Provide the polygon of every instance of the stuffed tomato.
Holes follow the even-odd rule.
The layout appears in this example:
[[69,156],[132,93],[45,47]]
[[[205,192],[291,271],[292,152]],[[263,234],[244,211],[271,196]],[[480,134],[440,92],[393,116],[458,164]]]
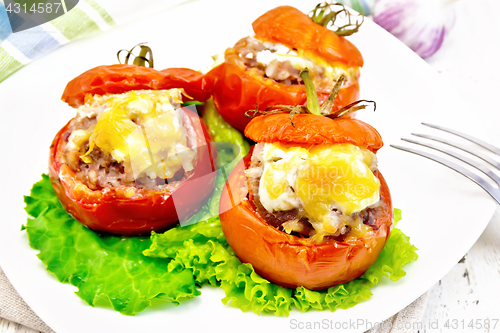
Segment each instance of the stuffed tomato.
[[269,11],[253,22],[253,29],[256,35],[243,38],[232,47],[225,51],[224,62],[207,73],[207,80],[210,84],[214,102],[219,112],[230,125],[242,131],[249,121],[244,112],[257,107],[262,110],[275,105],[303,105],[306,100],[306,91],[300,73],[304,68],[308,69],[318,92],[320,103],[325,100],[339,77],[343,75],[345,79],[333,107],[333,111],[358,99],[359,95],[359,69],[364,63],[360,52],[352,43],[328,29],[316,23],[309,17],[297,9],[289,6],[281,6]]
[[222,228],[229,244],[242,262],[251,263],[259,275],[281,286],[294,288],[300,286],[313,290],[323,289],[358,278],[376,261],[388,238],[393,225],[393,211],[389,189],[377,166],[376,152],[383,144],[379,133],[371,126],[359,120],[348,118],[331,118],[310,114],[298,114],[293,117],[293,126],[288,113],[277,113],[255,117],[246,128],[245,135],[257,143],[239,166],[229,177],[227,189],[222,194],[220,206],[220,219]]
[[195,213],[197,208],[201,207],[213,190],[215,179],[215,154],[210,145],[212,139],[206,126],[196,113],[181,107],[182,100],[188,95],[202,100],[207,97],[202,88],[202,74],[186,69],[172,69],[161,71],[134,65],[114,65],[98,67],[84,73],[68,84],[62,99],[72,106],[78,106],[77,115],[56,134],[50,150],[49,176],[56,193],[66,210],[90,229],[124,235],[136,235],[160,230],[176,223],[181,215],[186,217]]

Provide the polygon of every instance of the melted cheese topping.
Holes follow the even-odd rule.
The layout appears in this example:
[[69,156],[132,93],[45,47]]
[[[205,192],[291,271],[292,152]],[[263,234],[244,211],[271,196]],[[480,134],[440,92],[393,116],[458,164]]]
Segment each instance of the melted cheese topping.
[[[99,147],[104,153],[111,154],[116,161],[130,163],[135,178],[144,173],[152,179],[159,177],[166,179],[172,177],[182,167],[186,171],[192,170],[195,152],[187,146],[186,134],[182,123],[183,117],[183,112],[180,106],[183,90],[177,89],[155,91],[154,90],[134,91],[121,94],[90,97],[82,108],[91,105],[104,105],[105,109],[98,117],[97,123],[90,135],[89,148],[86,154],[80,157],[85,163],[93,162],[88,155],[95,147]],[[76,141],[80,141],[84,133],[78,133]]]
[[284,145],[277,143],[265,143],[263,150],[264,169],[259,186],[260,201],[268,212],[290,210],[296,208],[303,211],[318,234],[332,234],[336,232],[340,223],[337,209],[347,217],[372,205],[379,201],[380,182],[373,172],[376,168],[376,158],[374,154],[367,150],[351,144],[320,145],[308,147]]

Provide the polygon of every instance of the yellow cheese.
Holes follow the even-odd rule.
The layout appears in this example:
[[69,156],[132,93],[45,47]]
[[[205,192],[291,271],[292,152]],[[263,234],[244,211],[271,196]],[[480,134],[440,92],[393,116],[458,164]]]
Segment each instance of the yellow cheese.
[[97,123],[90,136],[89,149],[86,154],[81,157],[84,162],[90,163],[88,155],[95,147],[99,147],[104,153],[111,154],[116,161],[129,163],[136,178],[143,172],[153,179],[159,177],[166,179],[172,177],[183,166],[186,172],[192,170],[192,164],[195,154],[193,150],[187,147],[187,141],[182,122],[182,112],[179,108],[183,91],[179,88],[169,90],[147,90],[114,95],[94,96],[86,103],[105,105],[105,109],[99,117]]
[[264,161],[264,169],[259,188],[260,201],[268,211],[288,210],[301,207],[317,232],[334,234],[337,228],[332,223],[332,210],[336,209],[348,216],[354,213],[359,212],[379,201],[380,182],[377,177],[373,174],[374,154],[367,150],[348,143],[344,144],[320,145],[309,147],[293,146],[274,143],[264,145],[263,157]]

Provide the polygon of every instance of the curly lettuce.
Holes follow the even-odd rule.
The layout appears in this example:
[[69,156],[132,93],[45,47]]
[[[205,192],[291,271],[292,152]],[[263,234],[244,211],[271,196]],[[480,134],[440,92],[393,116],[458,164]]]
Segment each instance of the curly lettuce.
[[[376,285],[382,277],[387,277],[394,281],[398,280],[406,274],[403,269],[406,264],[417,259],[416,248],[409,242],[409,238],[399,228],[394,228],[384,249],[375,264],[361,277],[350,282],[338,285],[322,291],[312,291],[302,287],[291,289],[280,287],[260,277],[248,263],[241,263],[225,240],[218,217],[182,229],[176,228],[161,234],[152,234],[152,246],[143,252],[147,257],[171,259],[169,266],[173,269],[186,268],[193,271],[197,284],[205,283],[222,287],[226,295],[222,302],[246,311],[250,310],[258,314],[263,313],[270,313],[281,316],[288,315],[290,310],[294,307],[303,312],[311,310],[327,310],[334,311],[339,308],[346,309],[372,297],[370,289]],[[395,215],[399,222],[401,214],[400,210],[395,209]]]
[[[225,179],[222,173],[218,175],[213,195],[202,209],[183,226],[178,226],[162,234],[152,233],[151,237],[126,237],[101,235],[90,230],[66,213],[56,197],[47,175],[34,185],[29,196],[25,196],[26,210],[31,217],[23,228],[27,232],[30,246],[39,251],[38,257],[56,277],[61,282],[70,283],[78,288],[76,294],[91,306],[100,305],[103,300],[111,304],[114,309],[125,315],[133,315],[149,307],[153,299],[160,299],[177,305],[184,301],[200,295],[200,288],[205,284],[222,287],[226,295],[222,302],[246,311],[258,313],[271,313],[279,316],[288,315],[293,307],[301,311],[345,309],[371,297],[371,290],[384,276],[396,281],[405,275],[403,266],[417,258],[416,249],[399,229],[394,228],[388,241],[377,262],[359,279],[321,291],[311,291],[304,288],[289,289],[278,286],[260,277],[249,264],[241,263],[227,243],[217,215],[219,198]],[[206,106],[203,118],[210,128],[216,141],[236,144],[241,155],[248,153],[249,145],[240,132],[228,125],[209,102]],[[219,152],[220,160],[229,173],[236,153],[229,145]],[[400,220],[400,211],[396,210],[396,218]]]
[[67,214],[59,202],[47,175],[43,175],[41,180],[33,186],[30,196],[25,197],[26,210],[33,218],[29,219],[25,227],[31,247],[40,251],[38,257],[56,277],[61,282],[69,282],[78,288],[77,295],[93,307],[98,300],[107,300],[115,310],[127,315],[133,315],[150,306],[152,298],[159,298],[177,305],[183,300],[195,297],[201,294],[197,287],[191,270],[186,268],[169,269],[167,259],[146,257],[141,253],[152,245],[149,237],[132,237],[102,236],[92,231]]

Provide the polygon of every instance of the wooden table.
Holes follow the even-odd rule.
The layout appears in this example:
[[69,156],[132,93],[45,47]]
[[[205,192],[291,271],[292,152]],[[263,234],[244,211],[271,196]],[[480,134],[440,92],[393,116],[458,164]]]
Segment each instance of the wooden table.
[[[432,324],[439,329],[427,329],[423,332],[500,332],[500,298],[498,298],[498,287],[500,280],[500,209],[497,209],[495,215],[479,239],[462,260],[442,279],[430,290],[427,306],[422,322],[428,327]],[[469,327],[472,320],[474,325],[483,323],[489,319],[495,326],[495,318],[497,327],[488,329]],[[458,329],[452,329],[455,323]],[[446,329],[446,322],[451,326]]]
[[[484,120],[496,122],[499,129],[498,133],[486,133],[484,138],[500,147],[500,108],[497,98],[500,93],[500,20],[497,15],[500,11],[500,2],[496,0],[477,0],[473,2],[462,0],[456,4],[457,20],[454,28],[438,53],[426,60],[453,86],[471,110],[471,116],[480,117],[482,108],[493,107],[498,109],[499,118]],[[498,208],[490,223],[477,242],[459,263],[429,291],[428,304],[422,321],[427,327],[419,332],[500,332],[500,297],[497,291],[500,280],[500,208]],[[0,318],[0,333],[36,333],[36,331]],[[476,328],[480,322],[483,326],[486,319],[492,320],[499,319],[495,329]],[[467,327],[474,320],[475,328]],[[449,328],[445,327],[448,319]],[[473,228],[474,221],[470,221]]]

